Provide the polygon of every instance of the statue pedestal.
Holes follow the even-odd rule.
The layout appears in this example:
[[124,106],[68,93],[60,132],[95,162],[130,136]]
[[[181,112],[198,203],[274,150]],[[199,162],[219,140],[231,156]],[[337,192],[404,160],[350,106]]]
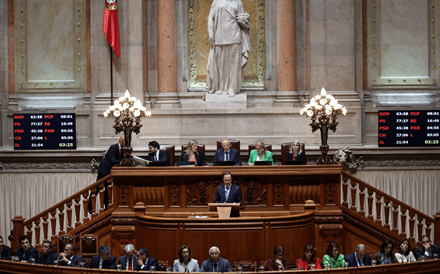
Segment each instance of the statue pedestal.
[[239,93],[232,97],[228,97],[230,96],[224,94],[220,95],[214,94],[206,94],[206,107],[208,108],[225,109],[246,109],[247,107],[247,94],[243,93]]

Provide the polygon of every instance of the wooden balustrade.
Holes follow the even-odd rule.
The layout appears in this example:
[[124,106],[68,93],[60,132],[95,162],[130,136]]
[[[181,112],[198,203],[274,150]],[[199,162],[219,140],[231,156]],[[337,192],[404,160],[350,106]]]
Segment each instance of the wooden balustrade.
[[[420,237],[425,234],[431,236],[432,226],[435,222],[435,241],[437,245],[439,241],[440,226],[439,225],[440,221],[421,212],[409,206],[361,180],[354,177],[346,172],[342,172],[342,178],[343,182],[342,189],[342,195],[343,199],[342,206],[365,217],[370,220],[399,235],[403,238],[407,238],[407,230],[409,230],[409,239],[419,246],[421,240]],[[375,205],[376,218],[374,221],[373,211],[374,213],[373,204],[374,199],[376,201]],[[365,203],[365,193],[368,195],[366,204],[367,208],[367,214],[364,209]],[[417,221],[417,236],[415,234],[416,219]],[[350,185],[350,192],[347,190]],[[408,214],[410,219],[407,220]],[[348,201],[351,201],[350,205]],[[384,214],[382,217],[382,211]],[[400,220],[400,229],[399,227]]]
[[[24,219],[20,216],[16,216],[12,221],[14,225],[12,232],[11,246],[15,253],[20,246],[18,240],[21,235],[25,234],[35,241],[34,247],[40,248],[43,240],[50,240],[55,243],[57,237],[73,230],[72,223],[75,223],[75,228],[89,221],[88,202],[89,190],[92,194],[92,209],[91,220],[97,216],[95,188],[99,185],[100,189],[99,195],[100,203],[99,213],[105,212],[104,205],[104,193],[103,188],[106,180],[109,182],[108,190],[109,200],[109,205],[111,208],[112,183],[111,174],[83,189],[44,211],[27,220]],[[80,218],[81,210],[81,206],[83,211],[83,218],[82,223]],[[72,206],[74,202],[75,215],[72,214]],[[65,221],[67,221],[67,227],[65,232]],[[41,225],[43,229],[42,230],[43,235],[41,235]],[[49,228],[50,226],[51,235],[49,235]]]

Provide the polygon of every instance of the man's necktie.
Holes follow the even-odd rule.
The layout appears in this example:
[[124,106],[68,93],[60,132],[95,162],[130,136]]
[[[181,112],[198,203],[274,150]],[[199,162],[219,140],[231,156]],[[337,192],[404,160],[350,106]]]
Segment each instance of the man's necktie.
[[118,158],[121,158],[122,153],[122,149],[119,150],[119,154]]
[[229,192],[230,188],[229,190],[229,186],[228,188],[227,186],[225,194],[226,198],[226,202],[228,200]]
[[230,151],[226,152],[226,161],[229,161],[229,152]]
[[217,264],[214,264],[213,268],[213,272],[218,272],[218,269]]

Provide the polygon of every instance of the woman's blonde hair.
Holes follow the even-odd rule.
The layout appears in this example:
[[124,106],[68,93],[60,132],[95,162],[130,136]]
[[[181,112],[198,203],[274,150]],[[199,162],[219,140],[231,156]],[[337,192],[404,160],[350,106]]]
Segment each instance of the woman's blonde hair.
[[[193,139],[194,140],[190,140],[188,143],[187,149],[186,151],[186,155],[188,155],[188,157],[191,153],[191,149],[193,145],[197,145],[198,143],[197,141]],[[198,155],[198,151],[197,151],[194,153]]]
[[263,149],[262,150],[265,158],[266,156],[266,148],[264,142],[260,140],[258,140],[257,142],[256,140],[255,146],[259,146]]

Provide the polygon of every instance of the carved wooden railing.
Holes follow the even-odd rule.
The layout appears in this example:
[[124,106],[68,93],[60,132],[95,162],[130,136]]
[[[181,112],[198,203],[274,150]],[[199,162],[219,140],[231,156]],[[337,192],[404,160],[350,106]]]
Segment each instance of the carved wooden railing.
[[[418,245],[421,241],[420,237],[425,234],[431,236],[432,226],[435,225],[435,241],[438,245],[440,229],[440,217],[438,212],[434,218],[429,216],[398,200],[374,187],[351,175],[342,171],[343,188],[342,207],[359,214],[393,232],[399,235],[403,238],[408,238],[414,243]],[[374,216],[374,211],[373,204],[375,204],[375,219]],[[417,235],[414,234],[417,226]],[[409,215],[408,225],[407,229],[407,221]],[[381,215],[383,210],[384,216]],[[399,219],[400,221],[400,230],[399,227]]]
[[[13,229],[9,238],[14,252],[19,248],[19,237],[25,234],[35,241],[34,245],[37,249],[41,247],[42,241],[49,240],[55,243],[58,236],[67,233],[97,217],[101,213],[105,212],[104,203],[104,192],[103,187],[108,180],[108,196],[109,202],[106,210],[113,208],[112,197],[112,190],[113,186],[110,174],[91,185],[70,196],[62,201],[31,218],[26,220],[21,216],[17,216],[12,220],[13,224]],[[96,208],[96,186],[100,187],[99,196],[99,209]],[[88,204],[89,190],[91,193],[92,213],[88,213]],[[49,235],[49,226],[51,230],[51,235]],[[44,231],[41,236],[41,229]],[[66,222],[68,227],[64,227]],[[26,232],[23,230],[26,226]],[[81,219],[81,213],[83,218]]]

